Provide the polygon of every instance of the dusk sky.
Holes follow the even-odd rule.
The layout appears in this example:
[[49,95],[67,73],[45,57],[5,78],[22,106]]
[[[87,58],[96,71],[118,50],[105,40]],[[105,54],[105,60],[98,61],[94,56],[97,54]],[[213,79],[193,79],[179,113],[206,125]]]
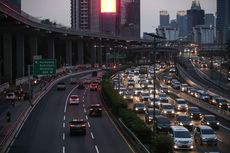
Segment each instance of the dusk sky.
[[[141,2],[141,33],[144,32],[155,32],[154,28],[155,29],[159,24],[159,11],[162,10],[166,10],[168,11],[170,15],[170,19],[175,19],[176,17],[176,12],[179,10],[185,10],[190,9],[192,2],[192,0],[140,0]],[[56,22],[66,26],[70,26],[70,0],[22,0],[22,10],[35,17],[38,17],[44,19],[48,18],[52,21],[56,21]],[[216,1],[218,0],[200,0],[201,8],[205,10],[205,13],[211,13],[215,14],[216,12]]]

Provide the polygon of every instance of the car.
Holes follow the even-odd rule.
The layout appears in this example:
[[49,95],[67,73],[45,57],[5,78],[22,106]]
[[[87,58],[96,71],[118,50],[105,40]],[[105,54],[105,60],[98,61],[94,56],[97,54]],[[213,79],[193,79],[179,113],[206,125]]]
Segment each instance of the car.
[[165,84],[160,84],[160,91],[165,93],[169,93],[170,92],[168,86],[164,85]]
[[89,107],[89,116],[102,116],[102,105],[98,104],[91,104]]
[[78,85],[78,87],[76,88],[81,89],[85,89],[84,83],[83,82],[79,82]]
[[161,104],[161,105],[160,109],[162,114],[168,116],[174,116],[175,114],[174,107],[169,103],[165,103]]
[[229,104],[226,99],[219,97],[217,98],[216,98],[212,100],[212,104],[216,106],[221,109],[228,110]]
[[16,100],[16,94],[13,92],[8,92],[6,95],[6,100],[13,101],[11,100]]
[[139,94],[144,90],[140,87],[135,87],[134,90],[134,95],[139,96],[137,95],[141,95]]
[[86,121],[85,121],[82,119],[74,119],[69,122],[70,134],[71,135],[79,134],[86,135]]
[[171,67],[173,68],[170,68],[169,73],[176,73],[176,71],[175,67]]
[[146,109],[145,104],[144,103],[136,102],[138,103],[134,103],[133,108],[134,111],[138,113],[145,113]]
[[173,144],[174,148],[175,149],[185,149],[192,150],[194,148],[193,143],[193,139],[188,129],[182,126],[172,126],[169,128],[168,135],[172,138],[174,145]]
[[190,117],[192,119],[201,119],[202,117],[202,115],[198,107],[189,107],[187,113]]
[[160,102],[162,102],[167,103],[168,101],[168,97],[166,93],[162,92],[158,94],[160,95],[159,96]]
[[156,115],[155,117],[155,121],[156,131],[157,133],[162,132],[168,132],[169,128],[170,128],[171,124],[170,120],[165,116],[161,115]]
[[180,111],[187,111],[188,109],[188,104],[184,99],[180,98],[176,98],[174,103],[175,107],[175,110]]
[[190,130],[192,130],[193,126],[192,122],[189,116],[185,114],[177,114],[176,116],[175,125],[179,126],[183,126]]
[[[148,98],[148,106],[154,107],[154,97],[150,96],[152,97]],[[160,108],[160,100],[158,96],[155,96],[155,107]]]
[[139,97],[140,101],[145,102],[143,101],[148,101],[149,97],[150,99],[150,94],[148,92],[142,91],[144,92],[140,93]]
[[76,84],[77,83],[77,79],[73,77],[71,77],[70,80],[70,84]]
[[210,126],[204,125],[201,125],[197,126],[194,130],[194,138],[195,142],[201,144],[199,145],[206,144],[212,144],[217,145],[217,137],[214,131]]
[[66,86],[64,82],[58,82],[57,86],[57,90],[66,90]]
[[[149,108],[146,110],[145,117],[145,121],[148,125],[149,124],[153,122],[154,114],[154,109],[153,108]],[[159,109],[155,109],[155,115],[160,115],[160,110]]]
[[128,89],[129,88],[132,87],[132,89],[135,85],[135,83],[134,79],[128,79],[127,84]]
[[80,102],[80,96],[78,95],[73,95],[75,94],[69,96],[69,103],[70,105],[75,104],[79,104]]
[[133,94],[131,92],[127,91],[125,91],[123,97],[125,100],[133,102]]
[[172,83],[172,88],[174,88],[176,90],[180,90],[181,83],[177,80],[174,80],[173,78],[171,85]]
[[213,128],[214,129],[218,129],[220,125],[220,124],[215,115],[203,115],[203,116],[201,120],[201,125],[207,125]]
[[209,95],[206,91],[202,90],[197,90],[195,93],[195,97],[199,99],[208,103],[209,99]]
[[91,92],[92,91],[97,91],[98,85],[96,82],[91,82],[89,86]]
[[188,86],[188,84],[184,83],[182,83],[180,87],[180,90],[183,92],[187,92]]

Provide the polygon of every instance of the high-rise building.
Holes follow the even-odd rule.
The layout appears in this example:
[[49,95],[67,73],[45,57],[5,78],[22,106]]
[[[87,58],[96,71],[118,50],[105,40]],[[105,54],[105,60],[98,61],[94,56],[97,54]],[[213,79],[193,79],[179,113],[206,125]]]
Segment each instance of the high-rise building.
[[178,25],[176,19],[174,19],[170,21],[170,26],[173,28],[178,28]]
[[120,35],[123,36],[133,38],[140,38],[140,0],[121,0],[120,7]]
[[192,39],[193,27],[194,27],[198,25],[204,25],[204,10],[202,10],[200,4],[199,0],[193,0],[192,3],[191,9],[189,10],[187,10],[187,25],[188,35],[190,39]]
[[98,32],[114,35],[118,35],[126,37],[135,38],[140,38],[140,0],[71,0],[71,23],[72,29],[79,30],[83,31]]
[[90,13],[89,10],[90,12],[89,5],[89,0],[71,0],[71,25],[72,29],[77,30],[84,31],[88,31],[90,26],[90,22],[89,17]]
[[187,18],[186,11],[182,10],[181,10],[177,12],[177,22],[179,34],[179,37],[186,37],[187,35]]
[[194,42],[203,44],[207,44],[214,43],[214,27],[210,27],[209,25],[198,25],[194,27],[193,26]]
[[160,27],[169,26],[169,14],[167,10],[164,10],[160,11]]
[[10,2],[20,9],[21,9],[21,0],[9,0]]
[[209,13],[207,14],[205,14],[205,25],[213,27],[215,26],[215,19],[213,14]]
[[230,8],[230,4],[229,0],[217,0],[217,17],[216,24],[217,38],[217,42],[221,43],[225,43],[228,39],[230,39]]

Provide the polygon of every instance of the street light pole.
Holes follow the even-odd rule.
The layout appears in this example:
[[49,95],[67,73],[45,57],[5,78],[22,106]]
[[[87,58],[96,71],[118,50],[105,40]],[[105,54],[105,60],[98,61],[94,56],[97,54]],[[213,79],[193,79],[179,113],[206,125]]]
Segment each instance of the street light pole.
[[[155,109],[156,93],[156,47],[157,43],[156,41],[157,37],[159,39],[166,39],[163,37],[159,36],[152,33],[147,33],[147,35],[151,36],[153,39],[153,50],[154,48],[153,54],[154,58],[153,56],[154,73],[154,82],[153,86],[154,90],[153,98],[154,102],[153,105],[154,103],[153,114],[153,126],[152,141],[156,140],[155,139],[156,131],[156,127],[155,123],[156,119],[155,117],[156,117],[155,113]],[[150,150],[151,153],[153,150],[153,149],[152,147]],[[152,146],[153,147],[153,144],[151,144]]]

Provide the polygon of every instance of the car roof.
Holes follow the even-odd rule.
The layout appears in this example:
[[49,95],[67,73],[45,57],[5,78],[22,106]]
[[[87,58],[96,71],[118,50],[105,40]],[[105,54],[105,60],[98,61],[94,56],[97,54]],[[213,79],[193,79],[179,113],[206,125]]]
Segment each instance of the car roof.
[[184,128],[186,127],[180,126],[171,126],[171,129],[175,131],[188,131],[188,129]]
[[205,125],[199,125],[196,127],[198,127],[203,130],[204,129],[213,129],[209,126]]

